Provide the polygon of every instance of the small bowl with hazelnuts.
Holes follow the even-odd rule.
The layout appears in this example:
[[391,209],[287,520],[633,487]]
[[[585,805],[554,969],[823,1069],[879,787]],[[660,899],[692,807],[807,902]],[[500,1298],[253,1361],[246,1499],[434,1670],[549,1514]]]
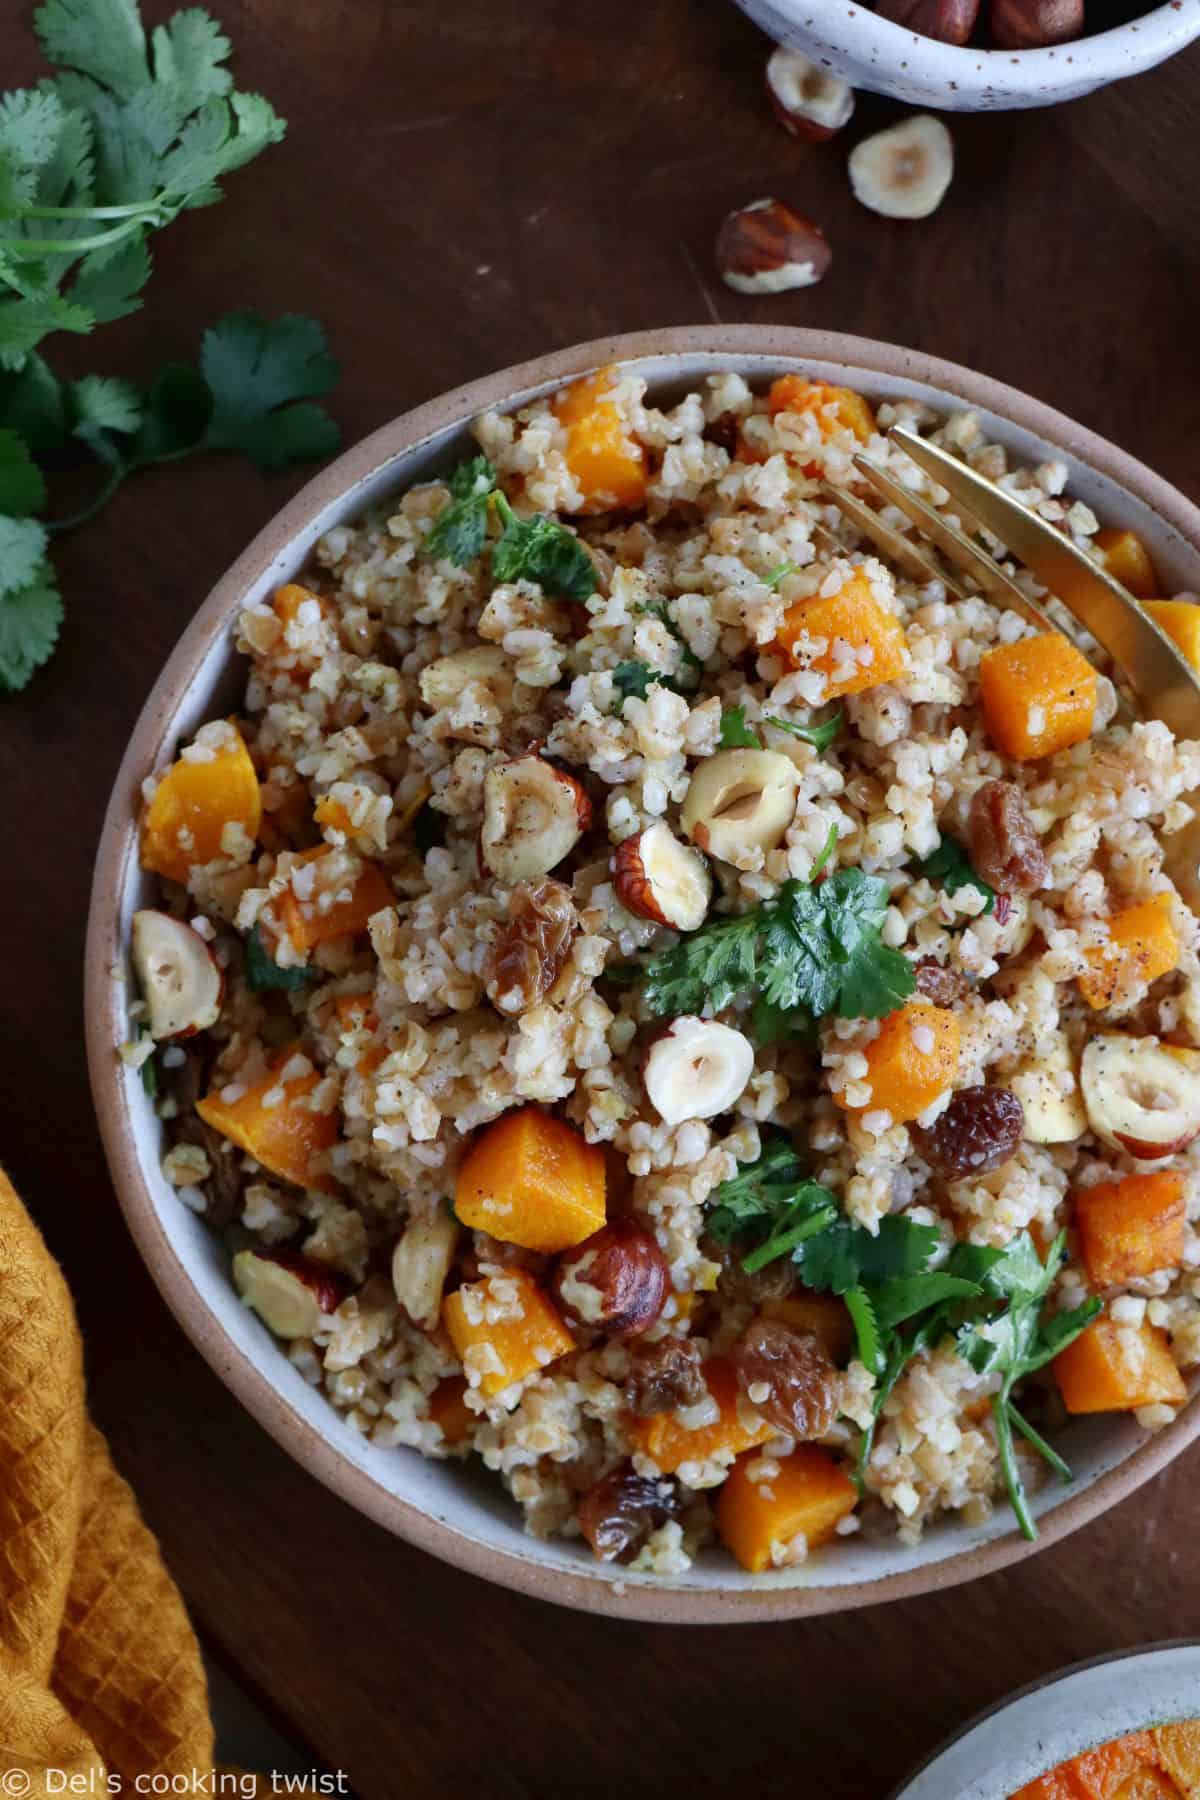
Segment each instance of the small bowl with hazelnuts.
[[1156,66],[1200,36],[1200,0],[1171,0],[1144,11],[1143,0],[869,0],[737,0],[742,9],[779,42],[803,53],[821,74],[916,105],[963,111],[1001,110],[1055,104]]

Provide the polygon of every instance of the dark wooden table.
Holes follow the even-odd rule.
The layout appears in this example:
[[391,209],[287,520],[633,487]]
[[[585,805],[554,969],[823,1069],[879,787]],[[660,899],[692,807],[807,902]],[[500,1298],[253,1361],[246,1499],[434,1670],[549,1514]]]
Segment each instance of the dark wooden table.
[[[1200,488],[1200,337],[1195,328],[1200,250],[1200,46],[1152,74],[1056,111],[953,121],[959,173],[941,212],[920,225],[891,224],[862,211],[849,195],[843,146],[801,147],[776,128],[761,97],[764,40],[722,0],[532,0],[518,8],[483,0],[218,0],[244,86],[267,92],[291,122],[286,143],[233,179],[220,209],[189,215],[157,239],[149,308],[56,360],[138,376],[193,347],[203,326],[234,305],[312,312],[326,322],[345,369],[335,406],[349,441],[420,399],[538,350],[622,329],[723,319],[826,325],[924,347],[1025,387],[1144,457],[1194,495]],[[949,1731],[1020,1683],[1072,1660],[1200,1628],[1200,1554],[1189,1512],[1200,1451],[1069,1544],[964,1590],[807,1624],[695,1630],[642,1627],[569,1614],[466,1578],[383,1534],[308,1478],[240,1410],[170,1319],[133,1251],[109,1185],[92,1116],[80,1028],[81,955],[93,846],[121,748],[159,667],[208,587],[295,484],[216,460],[131,481],[103,517],[55,551],[70,610],[59,655],[21,698],[0,704],[0,765],[7,797],[0,921],[5,966],[0,1051],[0,1149],[70,1275],[87,1335],[93,1405],[206,1634],[330,1765],[347,1769],[364,1800],[432,1800],[470,1781],[487,1796],[730,1794],[744,1781],[840,1800],[880,1797]],[[818,290],[754,303],[716,280],[710,242],[726,208],[775,190],[824,223],[835,251],[833,272]],[[6,87],[36,76],[25,0],[0,25]],[[895,109],[870,100],[858,119],[882,124]]]

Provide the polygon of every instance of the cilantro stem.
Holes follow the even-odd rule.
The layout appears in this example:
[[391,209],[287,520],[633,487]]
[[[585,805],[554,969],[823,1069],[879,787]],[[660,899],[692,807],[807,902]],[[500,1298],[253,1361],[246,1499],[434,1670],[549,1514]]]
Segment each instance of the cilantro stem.
[[132,230],[140,229],[141,219],[127,219],[107,230],[72,239],[43,239],[24,237],[4,240],[4,250],[17,259],[60,254],[77,255],[118,241],[131,235]]
[[993,1398],[992,1407],[994,1426],[1001,1466],[1011,1505],[1022,1534],[1029,1541],[1036,1540],[1037,1532],[1029,1507],[1022,1477],[1018,1466],[1012,1429],[1011,1404],[1005,1388]]
[[23,218],[46,219],[123,219],[154,214],[160,209],[158,199],[117,205],[59,206],[30,206],[22,208],[19,216]]
[[60,519],[45,522],[45,529],[52,536],[82,525],[96,515],[112,497],[124,480],[138,465],[131,463],[120,463],[113,466],[108,477],[98,490],[90,502],[76,512]]
[[835,850],[839,839],[839,834],[836,824],[830,828],[824,847],[811,868],[808,879],[808,886],[812,884],[823,869]]
[[1048,1463],[1062,1481],[1069,1483],[1073,1478],[1071,1469],[1061,1456],[1022,1415],[1010,1400],[1007,1406],[1008,1416],[1011,1422]]
[[835,1206],[826,1205],[792,1229],[774,1233],[762,1244],[743,1259],[741,1268],[750,1275],[783,1255],[787,1254],[807,1239],[828,1229],[838,1216]]

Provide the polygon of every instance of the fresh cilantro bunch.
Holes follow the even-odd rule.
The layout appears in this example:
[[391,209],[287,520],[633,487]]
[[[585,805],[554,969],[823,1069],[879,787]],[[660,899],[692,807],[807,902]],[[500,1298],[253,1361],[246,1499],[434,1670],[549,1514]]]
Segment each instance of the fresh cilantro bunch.
[[557,522],[541,515],[520,519],[499,486],[496,467],[482,454],[457,466],[446,479],[452,500],[435,522],[422,547],[424,554],[465,567],[478,558],[487,545],[489,512],[494,510],[503,527],[491,550],[491,572],[496,581],[511,582],[523,579],[536,583],[549,595],[584,602],[596,589],[596,571],[582,541]]
[[35,29],[47,58],[59,70],[36,88],[8,94],[0,105],[0,293],[0,366],[17,370],[46,334],[57,329],[80,333],[136,310],[150,270],[147,237],[185,211],[220,200],[220,181],[283,137],[285,125],[263,97],[235,91],[225,63],[232,48],[216,22],[199,7],[179,12],[147,38],[134,0],[49,0],[35,12]]
[[996,891],[977,874],[961,844],[953,837],[943,836],[935,850],[928,856],[913,863],[914,872],[940,885],[946,893],[953,895],[964,887],[973,887],[985,898],[980,917],[993,912],[996,900]]
[[[813,746],[819,753],[823,753],[836,739],[844,720],[843,711],[839,706],[828,719],[816,725],[802,726],[772,715],[765,715],[765,722]],[[760,739],[747,723],[744,706],[727,708],[722,712],[719,741],[722,748],[761,747]]]
[[[225,63],[231,46],[213,19],[198,7],[177,13],[147,38],[134,0],[47,0],[34,20],[44,50],[60,69],[36,87],[0,99],[0,693],[20,690],[53,652],[64,610],[48,553],[51,535],[90,518],[131,472],[202,450],[237,450],[268,471],[332,452],[338,445],[337,425],[313,399],[333,385],[338,371],[319,325],[297,316],[268,321],[252,310],[230,313],[205,334],[197,367],[170,363],[144,390],[128,380],[94,373],[70,382],[58,378],[37,347],[57,329],[80,334],[137,310],[150,267],[147,237],[182,212],[220,200],[220,180],[282,137],[285,125],[263,98],[234,91]],[[47,470],[86,453],[101,462],[105,476],[92,500],[72,516],[48,520]]]
[[845,1217],[831,1191],[809,1178],[794,1146],[783,1137],[767,1140],[758,1159],[714,1191],[706,1226],[715,1240],[742,1248],[742,1267],[750,1274],[782,1256],[790,1256],[805,1288],[843,1297],[855,1329],[857,1355],[875,1379],[871,1424],[863,1434],[858,1463],[860,1486],[870,1458],[877,1421],[898,1380],[915,1357],[952,1338],[958,1353],[980,1374],[997,1373],[1002,1382],[991,1403],[1004,1480],[1021,1530],[1028,1538],[1036,1537],[1015,1452],[1013,1432],[1021,1432],[1064,1480],[1070,1480],[1070,1468],[1017,1409],[1012,1397],[1016,1384],[1054,1359],[1102,1310],[1099,1299],[1050,1316],[1043,1310],[1065,1256],[1065,1233],[1058,1236],[1043,1266],[1029,1233],[1021,1232],[1004,1250],[959,1242],[936,1268],[931,1266],[942,1245],[939,1229],[899,1215],[885,1215],[874,1234]]
[[757,998],[750,1022],[759,1038],[775,1039],[826,1015],[879,1018],[897,1009],[914,991],[915,979],[909,959],[882,942],[881,930],[890,897],[886,881],[856,868],[840,869],[822,881],[816,880],[837,843],[834,830],[808,881],[786,881],[774,898],[741,915],[705,924],[644,964],[644,996],[651,1010],[663,1016],[722,1009],[739,993],[753,992]]

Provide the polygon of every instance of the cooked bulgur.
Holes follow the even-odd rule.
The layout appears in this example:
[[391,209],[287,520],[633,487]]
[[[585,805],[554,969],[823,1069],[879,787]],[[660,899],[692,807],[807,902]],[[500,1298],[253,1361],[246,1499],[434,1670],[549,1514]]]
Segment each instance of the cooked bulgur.
[[[969,411],[944,419],[911,401],[878,404],[790,375],[762,395],[728,372],[659,411],[638,378],[612,371],[519,411],[475,420],[478,459],[323,537],[301,578],[241,612],[235,639],[248,671],[240,718],[211,724],[145,790],[143,860],[163,878],[162,912],[142,915],[137,1061],[155,1037],[167,1180],[225,1236],[238,1283],[304,1376],[379,1450],[480,1458],[504,1480],[534,1534],[585,1535],[596,1554],[671,1574],[718,1534],[749,1569],[785,1566],[852,1530],[894,1528],[909,1542],[942,1510],[976,1521],[1047,1466],[1020,1436],[1030,1415],[1050,1433],[1068,1410],[1121,1407],[1158,1426],[1185,1400],[1178,1372],[1200,1362],[1200,1081],[1187,1056],[1200,1041],[1197,924],[1164,875],[1162,839],[1190,819],[1200,752],[1156,723],[1125,724],[1099,649],[1064,688],[1028,675],[1045,643],[1018,614],[887,568],[821,494],[821,477],[854,484],[860,448],[937,506],[948,500],[885,435],[900,420],[961,455],[1099,557],[1098,520],[1068,493],[1064,462],[1014,467]],[[1012,1384],[1072,1338],[1056,1370]]]

